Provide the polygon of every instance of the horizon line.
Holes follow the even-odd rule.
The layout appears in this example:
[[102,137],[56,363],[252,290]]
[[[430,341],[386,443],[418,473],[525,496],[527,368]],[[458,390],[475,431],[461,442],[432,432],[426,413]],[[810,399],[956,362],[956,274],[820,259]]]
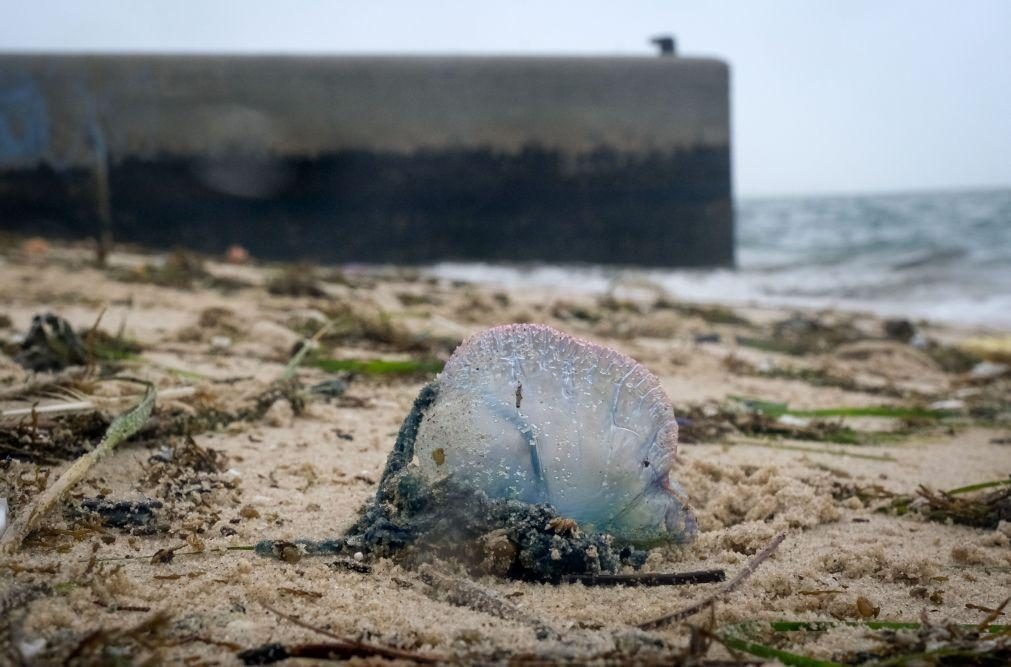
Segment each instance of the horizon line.
[[1011,183],[998,184],[935,186],[920,186],[888,188],[877,190],[821,190],[804,192],[755,193],[737,194],[733,196],[734,201],[815,198],[835,198],[881,196],[902,196],[906,195],[972,193],[1011,191]]

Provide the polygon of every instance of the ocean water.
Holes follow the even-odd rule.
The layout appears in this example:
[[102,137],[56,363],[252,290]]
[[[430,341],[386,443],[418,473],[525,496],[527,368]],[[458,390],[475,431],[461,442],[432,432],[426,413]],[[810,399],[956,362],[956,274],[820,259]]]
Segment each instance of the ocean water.
[[563,289],[603,293],[621,284],[652,284],[682,300],[731,304],[824,307],[1011,330],[1011,191],[1001,190],[853,196],[746,199],[737,203],[737,268],[733,270],[650,270],[587,266],[513,266],[447,263],[430,268],[435,275],[455,279],[515,286],[553,286]]

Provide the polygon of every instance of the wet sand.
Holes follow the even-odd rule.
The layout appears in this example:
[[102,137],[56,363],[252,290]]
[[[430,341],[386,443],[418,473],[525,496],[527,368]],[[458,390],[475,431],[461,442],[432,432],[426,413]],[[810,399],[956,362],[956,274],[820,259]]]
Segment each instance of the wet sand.
[[[689,651],[691,630],[679,622],[646,632],[636,627],[711,594],[713,585],[607,588],[520,582],[463,573],[452,563],[439,563],[440,571],[499,595],[520,613],[505,619],[479,604],[464,605],[398,562],[303,557],[294,562],[264,558],[243,549],[261,540],[327,539],[339,536],[373,493],[401,422],[436,364],[463,338],[490,325],[536,321],[623,351],[659,376],[684,424],[675,473],[697,512],[701,533],[693,544],[652,549],[645,569],[662,572],[723,568],[730,578],[781,531],[786,541],[736,592],[687,623],[722,631],[743,621],[864,619],[979,623],[1011,593],[1011,523],[985,528],[927,519],[916,500],[905,514],[894,511],[897,496],[914,499],[921,484],[935,491],[1006,479],[1011,475],[1011,377],[973,377],[976,360],[958,356],[956,343],[985,332],[915,323],[913,343],[877,318],[849,313],[690,306],[645,285],[617,285],[607,297],[499,288],[438,280],[411,269],[345,271],[205,263],[166,276],[152,269],[163,257],[117,252],[106,269],[95,268],[86,247],[48,244],[9,251],[0,261],[0,335],[6,342],[0,365],[1,410],[89,399],[107,416],[130,408],[142,391],[132,383],[87,378],[19,397],[13,389],[38,378],[11,359],[34,314],[51,310],[85,333],[96,325],[114,340],[136,342],[138,351],[94,363],[93,371],[145,378],[170,398],[157,402],[155,429],[139,433],[94,468],[16,554],[2,559],[0,642],[41,664],[98,664],[115,654],[176,664],[240,664],[236,652],[272,643],[290,646],[332,640],[281,617],[274,610],[341,637],[451,661],[668,661]],[[74,458],[53,449],[46,460],[31,460],[30,418],[3,418],[0,428],[23,439],[24,452],[0,459],[0,491],[14,516]],[[783,633],[762,639],[786,650],[822,659],[849,660],[858,652],[891,650],[865,627],[838,625],[824,632]],[[279,393],[269,404],[243,411],[264,397],[300,342],[329,319],[336,322],[296,374],[302,388],[339,377],[347,386],[340,397]],[[118,500],[156,499],[162,503],[150,534],[107,526],[74,512],[84,497]],[[405,363],[355,366],[346,361],[376,359]],[[46,415],[36,427],[44,431],[65,416]],[[152,562],[154,553],[175,548],[170,562]],[[728,649],[714,644],[708,658],[728,658]],[[207,414],[230,415],[207,427]],[[213,465],[196,461],[213,449]]]

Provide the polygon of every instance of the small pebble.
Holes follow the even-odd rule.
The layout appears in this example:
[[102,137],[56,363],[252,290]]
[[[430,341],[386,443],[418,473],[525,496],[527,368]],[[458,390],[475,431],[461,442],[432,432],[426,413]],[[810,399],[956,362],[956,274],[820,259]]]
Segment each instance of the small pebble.
[[353,554],[353,558],[354,560],[359,562],[363,561],[364,557],[364,556],[363,552],[359,551],[358,551]]
[[221,335],[215,335],[210,340],[210,345],[213,350],[223,350],[229,348],[232,344],[232,340],[230,337]]
[[963,410],[965,406],[965,402],[958,399],[949,399],[947,400],[942,400],[932,403],[927,407],[931,410],[938,410],[942,411],[947,410]]
[[1002,376],[1008,373],[1011,368],[1007,364],[984,361],[979,363],[971,369],[969,375],[972,379],[985,380],[994,379]]
[[880,607],[873,605],[870,600],[863,596],[858,596],[856,600],[856,606],[858,614],[863,618],[877,617],[880,612]]

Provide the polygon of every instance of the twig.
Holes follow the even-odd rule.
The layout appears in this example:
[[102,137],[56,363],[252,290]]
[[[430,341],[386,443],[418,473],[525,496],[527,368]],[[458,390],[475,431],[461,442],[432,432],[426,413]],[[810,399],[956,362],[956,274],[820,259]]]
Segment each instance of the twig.
[[639,573],[617,574],[579,575],[569,575],[562,577],[561,582],[570,584],[581,583],[585,586],[656,586],[679,585],[722,582],[726,579],[725,571],[721,569],[712,569],[699,571],[679,573]]
[[100,323],[106,312],[108,306],[104,305],[100,311],[94,323],[86,334],[84,343],[87,354],[87,365],[89,369],[94,369],[96,358],[94,347],[94,339]]
[[41,406],[35,406],[24,408],[11,409],[0,412],[0,417],[4,418],[34,415],[53,414],[87,411],[96,409],[95,403],[89,400],[66,402]]
[[157,392],[153,384],[144,383],[147,387],[144,397],[138,405],[115,419],[109,426],[104,436],[95,449],[81,456],[49,487],[38,496],[20,514],[0,540],[0,551],[11,554],[17,551],[25,538],[76,483],[86,476],[93,466],[105,457],[121,442],[135,433],[147,423],[154,405]]
[[[92,400],[82,400],[84,401],[68,402],[24,408],[9,409],[0,413],[0,418],[18,417],[31,415],[56,414],[96,410],[98,406]],[[189,397],[196,394],[197,388],[190,386],[184,386],[164,390],[159,393],[159,397],[166,400]]]
[[985,629],[994,621],[1003,614],[1003,611],[1011,601],[1011,597],[1008,597],[995,609],[989,611],[988,615],[978,626],[978,630],[982,632]]
[[[233,551],[253,551],[255,547],[252,545],[241,545],[237,546],[233,546],[210,548],[203,551],[173,551],[173,556],[181,556],[208,555]],[[108,562],[128,560],[134,560],[149,561],[159,554],[155,553],[156,554],[116,556],[112,557],[94,558],[95,562]],[[92,559],[80,559],[80,562],[86,562]],[[176,548],[182,548],[182,544],[181,546]]]
[[721,599],[735,590],[756,571],[759,566],[773,553],[785,539],[786,533],[780,533],[749,562],[739,573],[717,592],[700,601],[682,609],[638,625],[640,629],[647,630],[656,629],[670,623],[682,620],[712,606]]
[[431,565],[425,564],[418,569],[418,573],[423,582],[432,587],[441,597],[436,599],[461,607],[488,614],[507,620],[517,621],[533,626],[541,638],[557,637],[558,633],[545,622],[527,613],[494,591],[471,581],[444,574]]
[[280,381],[285,381],[291,379],[309,351],[323,336],[334,325],[334,320],[330,319],[310,338],[304,341],[299,349],[286,365],[278,379]]
[[446,660],[442,657],[427,655],[409,651],[351,640],[340,636],[321,628],[306,623],[297,618],[286,614],[261,601],[259,604],[267,610],[281,618],[301,627],[318,633],[335,640],[335,644],[327,644],[328,652],[335,655],[339,654],[344,657],[372,657],[377,656],[394,660],[407,660],[419,663],[430,664]]

